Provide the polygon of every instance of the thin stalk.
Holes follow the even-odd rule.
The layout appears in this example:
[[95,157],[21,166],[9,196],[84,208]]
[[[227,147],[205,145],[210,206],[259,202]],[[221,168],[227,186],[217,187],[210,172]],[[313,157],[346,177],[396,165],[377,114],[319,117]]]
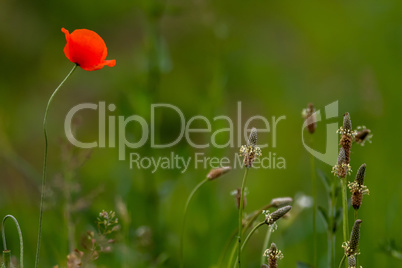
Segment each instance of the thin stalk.
[[[267,205],[255,212],[254,213],[249,219],[246,224],[244,228],[243,227],[242,235],[245,235],[246,231],[249,229],[252,224],[258,217],[262,212],[264,210],[266,210],[273,206],[271,205],[273,204],[269,204]],[[236,252],[237,246],[239,244],[235,243],[233,247],[230,255],[229,260],[227,267],[232,267],[233,260]],[[236,230],[236,234],[238,232],[237,228]],[[219,267],[221,267],[220,265]]]
[[265,251],[268,247],[270,239],[272,232],[272,228],[273,228],[271,224],[268,229],[265,237],[262,249],[261,260],[261,267],[265,262],[265,258],[264,253]]
[[48,101],[45,112],[43,123],[43,127],[45,143],[45,147],[42,178],[41,192],[40,207],[39,228],[38,232],[37,245],[35,261],[35,268],[37,268],[39,264],[40,247],[41,239],[42,226],[43,214],[43,203],[45,195],[46,183],[47,158],[48,149],[47,128],[46,130],[47,123],[48,111],[54,97],[61,87],[71,75],[77,67],[79,65],[75,64],[74,66],[68,74],[64,79],[54,91]]
[[246,222],[244,229],[243,227],[243,236],[247,230],[253,223],[258,217],[259,216],[261,215],[263,211],[268,209],[272,207],[273,206],[271,203],[266,205],[260,209],[254,212],[252,216],[247,220],[247,224]]
[[316,228],[317,210],[317,181],[315,169],[315,160],[313,155],[311,155],[310,160],[311,170],[312,182],[313,202],[313,263],[314,267],[318,267],[317,262],[317,232]]
[[226,254],[229,249],[229,247],[233,239],[236,235],[238,231],[235,229],[230,236],[230,237],[227,241],[224,247],[224,250],[222,251],[218,260],[218,267],[222,267],[223,265],[223,261]]
[[266,224],[264,220],[263,222],[258,223],[249,233],[246,238],[245,238],[243,243],[241,247],[241,250],[243,250],[246,244],[256,230],[260,227]]
[[336,204],[335,190],[336,186],[334,180],[332,180],[331,185],[331,190],[329,202],[329,215],[328,236],[328,261],[329,267],[335,267],[335,254],[334,249],[335,249],[334,245],[335,243],[334,226],[335,222]]
[[239,244],[235,243],[233,248],[232,249],[229,260],[227,266],[227,268],[233,267],[232,266],[233,260],[236,252],[237,246]]
[[[2,226],[3,248],[4,248],[3,254],[6,250],[7,252],[7,247],[5,235],[5,222],[7,218],[11,218],[14,222],[17,228],[18,233],[19,237],[20,245],[20,268],[22,268],[24,267],[23,262],[23,255],[24,249],[23,242],[23,238],[20,226],[17,220],[14,216],[10,215],[6,215],[3,219]],[[9,250],[8,252],[5,253],[9,253]],[[8,267],[7,265],[6,267]]]
[[242,223],[244,204],[244,190],[247,176],[248,172],[248,168],[246,168],[242,182],[241,190],[240,195],[241,193],[240,200],[239,208],[238,227],[238,267],[241,268],[241,251],[242,231]]
[[189,204],[193,197],[195,193],[202,185],[208,181],[208,178],[206,178],[202,181],[193,189],[188,198],[185,205],[183,220],[182,225],[181,235],[180,246],[180,267],[184,267],[183,252],[184,254],[184,233],[186,221],[186,217],[188,210]]
[[348,216],[347,197],[347,178],[345,177],[346,178],[341,178],[342,195],[342,199],[343,217],[343,241],[347,241],[348,239],[349,230],[348,229]]
[[68,242],[69,252],[72,252],[75,248],[75,226],[72,220],[72,203],[70,182],[68,182],[68,185],[64,187],[65,203],[65,215],[67,224],[67,228]]
[[346,258],[346,254],[345,256],[344,254],[339,265],[339,268],[341,268]]
[[[347,197],[347,178],[345,177],[346,178],[341,178],[342,192],[342,197],[343,215],[343,241],[347,241],[348,239],[349,230],[348,221],[348,216]],[[346,262],[345,267],[347,267],[347,263]]]
[[[265,224],[265,221],[258,223],[253,229],[252,229],[244,240],[243,244],[241,246],[241,250],[242,252],[246,244],[253,234],[257,229]],[[234,265],[235,268],[236,266],[236,264],[238,260],[236,258],[236,261]]]
[[1,268],[11,268],[11,251],[9,250],[4,250],[3,253],[3,265],[2,263]]

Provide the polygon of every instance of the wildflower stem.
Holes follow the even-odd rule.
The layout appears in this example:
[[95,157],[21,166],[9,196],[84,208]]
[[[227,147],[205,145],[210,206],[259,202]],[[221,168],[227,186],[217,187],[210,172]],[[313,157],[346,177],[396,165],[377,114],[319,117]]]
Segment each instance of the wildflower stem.
[[348,216],[347,197],[347,178],[345,177],[346,178],[341,178],[342,196],[342,200],[343,216],[343,241],[347,241],[348,239],[348,232],[349,234],[348,225]]
[[328,260],[329,267],[335,267],[335,243],[334,226],[336,219],[335,220],[336,206],[336,200],[335,191],[336,191],[335,176],[331,183],[331,190],[329,204],[329,216],[328,237],[328,256],[329,262]]
[[240,195],[239,213],[238,224],[238,267],[241,268],[241,250],[242,230],[242,223],[244,204],[244,190],[247,176],[248,172],[248,168],[245,169],[244,177],[243,177]]
[[[263,211],[268,209],[272,207],[274,205],[271,203],[266,205],[260,209],[254,212],[249,218],[242,231],[242,234],[243,236],[253,223]],[[232,267],[232,265],[235,254],[237,247],[237,242],[232,249],[229,259],[228,266],[226,267]],[[235,235],[238,231],[236,228],[235,233]],[[220,265],[219,267],[221,267]]]
[[339,268],[341,268],[346,258],[346,254],[345,256],[344,254],[339,265]]
[[241,250],[243,250],[246,244],[253,234],[257,229],[265,224],[265,221],[258,223],[249,233],[246,238],[245,238],[243,243],[241,247]]
[[221,253],[218,262],[218,267],[223,267],[223,262],[224,258],[226,255],[233,240],[236,236],[237,232],[238,232],[236,228],[231,234],[229,239],[227,241],[224,247],[224,249]]
[[245,225],[245,227],[243,229],[243,235],[247,230],[253,223],[258,217],[258,216],[262,214],[263,211],[268,209],[272,207],[274,205],[270,204],[267,204],[262,208],[255,212],[254,213],[250,218]]
[[317,209],[317,179],[315,169],[315,160],[313,155],[311,155],[310,160],[311,170],[312,182],[313,202],[313,265],[314,267],[318,267],[317,262],[317,233],[316,229]]
[[262,250],[261,259],[261,266],[265,263],[265,259],[266,259],[264,255],[265,250],[268,248],[269,243],[272,232],[272,230],[273,226],[269,226],[268,230],[267,231],[266,235],[264,239]]
[[39,264],[40,247],[42,227],[43,213],[43,203],[45,195],[46,183],[47,158],[48,145],[47,134],[46,125],[47,127],[47,120],[49,108],[51,104],[54,97],[61,87],[71,75],[77,67],[79,65],[75,64],[74,66],[68,74],[64,79],[54,91],[48,101],[45,112],[43,123],[43,127],[45,143],[45,147],[43,167],[42,180],[41,191],[40,208],[39,227],[38,232],[37,245],[35,261],[35,268],[37,268]]
[[[263,222],[261,222],[254,227],[249,233],[244,240],[242,244],[240,250],[241,248],[241,252],[243,250],[246,244],[253,234],[257,229],[265,224],[266,224],[264,220]],[[238,259],[236,259],[236,261],[234,265],[234,267],[236,267],[236,263],[238,263]]]
[[234,247],[232,249],[230,257],[228,263],[227,268],[233,267],[232,266],[233,261],[236,251],[237,247],[237,243],[235,243]]
[[[7,247],[5,235],[5,221],[9,218],[11,218],[14,222],[16,225],[19,237],[20,243],[20,266],[18,267],[22,268],[24,267],[23,262],[23,255],[24,249],[23,242],[23,238],[20,226],[17,220],[14,216],[10,215],[6,215],[3,219],[2,224],[2,228],[3,246],[4,249],[3,254],[5,250],[6,251],[7,251]],[[8,267],[7,265],[6,267]]]
[[183,258],[184,254],[184,233],[186,221],[186,217],[188,210],[189,204],[196,191],[205,183],[210,179],[206,178],[200,182],[192,191],[187,199],[185,206],[183,218],[181,234],[180,247],[180,267],[184,267],[184,262]]
[[4,249],[6,250],[3,250],[3,264],[2,262],[1,268],[10,268],[11,266],[11,252],[12,251]]

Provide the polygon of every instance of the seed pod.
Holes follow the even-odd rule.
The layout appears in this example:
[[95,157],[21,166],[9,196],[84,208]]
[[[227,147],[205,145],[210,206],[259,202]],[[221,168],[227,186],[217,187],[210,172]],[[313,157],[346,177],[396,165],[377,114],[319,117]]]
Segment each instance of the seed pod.
[[230,166],[225,166],[227,167],[222,167],[213,169],[208,173],[207,177],[209,180],[213,180],[220,177],[221,176],[228,172],[232,169]]
[[291,210],[292,207],[288,205],[288,206],[283,207],[278,209],[272,213],[267,215],[266,220],[265,218],[265,223],[269,225],[271,225],[276,222],[276,221],[282,217]]

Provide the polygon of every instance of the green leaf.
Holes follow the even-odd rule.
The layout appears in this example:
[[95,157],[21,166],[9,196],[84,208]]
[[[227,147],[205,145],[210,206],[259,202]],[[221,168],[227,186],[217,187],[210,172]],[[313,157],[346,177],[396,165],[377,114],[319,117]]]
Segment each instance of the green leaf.
[[331,182],[327,175],[320,169],[318,169],[318,174],[322,181],[328,193],[332,192],[331,191],[331,187],[330,189]]
[[324,207],[320,206],[318,206],[318,210],[323,218],[325,223],[326,223],[326,227],[328,228],[329,224],[329,217],[327,211]]

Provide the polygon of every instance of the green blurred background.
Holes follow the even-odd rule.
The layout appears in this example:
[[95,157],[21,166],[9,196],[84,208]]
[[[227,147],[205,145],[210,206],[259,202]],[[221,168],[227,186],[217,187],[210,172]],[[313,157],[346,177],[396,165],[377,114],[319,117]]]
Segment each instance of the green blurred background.
[[[253,115],[261,115],[267,118],[287,116],[277,127],[277,146],[264,149],[263,154],[274,153],[286,159],[286,169],[251,169],[248,180],[248,213],[270,202],[271,198],[283,196],[311,195],[310,157],[301,143],[302,109],[312,101],[318,110],[338,99],[341,123],[343,112],[350,112],[354,126],[365,125],[374,132],[373,143],[362,147],[353,145],[351,165],[355,172],[362,163],[367,163],[366,183],[372,193],[365,199],[358,216],[362,219],[360,264],[364,267],[402,267],[402,261],[390,256],[380,249],[380,245],[391,238],[402,247],[401,210],[400,152],[402,65],[402,2],[397,0],[317,1],[155,1],[44,1],[2,0],[0,7],[0,195],[0,216],[13,213],[20,222],[24,237],[26,267],[33,267],[39,214],[40,182],[44,148],[42,123],[45,106],[51,93],[73,66],[64,56],[65,36],[60,30],[63,26],[69,30],[88,28],[100,34],[108,46],[108,59],[116,59],[117,66],[94,72],[77,70],[57,95],[51,108],[48,124],[49,139],[48,188],[44,218],[41,267],[51,267],[58,264],[64,267],[69,250],[66,204],[69,199],[74,208],[70,220],[75,230],[72,236],[75,247],[81,249],[79,239],[87,231],[96,229],[96,217],[101,210],[116,210],[121,224],[112,253],[102,255],[95,263],[100,267],[178,267],[179,234],[185,200],[193,187],[206,176],[209,169],[191,168],[184,173],[176,169],[157,171],[130,169],[128,161],[118,161],[118,150],[114,148],[98,148],[91,151],[91,155],[82,165],[79,159],[86,159],[87,150],[70,147],[64,133],[64,117],[73,106],[84,102],[116,104],[116,111],[106,114],[117,116],[139,115],[149,120],[151,103],[167,103],[180,107],[187,119],[201,114],[210,119],[218,115],[226,115],[236,120],[237,104],[241,100],[243,120]],[[237,211],[231,191],[240,186],[243,171],[238,168],[218,180],[204,186],[196,195],[190,208],[186,231],[185,267],[212,267],[216,264],[227,240],[237,225]],[[283,220],[272,237],[285,256],[279,267],[296,267],[297,261],[312,263],[312,208],[301,211],[291,222]],[[195,150],[183,139],[178,145],[167,149],[151,149],[149,143],[139,149],[128,149],[127,153],[136,152],[144,156],[165,156],[173,152],[182,156],[193,156],[196,151],[212,156],[232,158],[238,148],[210,148]],[[173,113],[158,113],[157,140],[166,143],[176,138],[181,127],[177,115]],[[98,131],[96,112],[83,112],[76,135],[87,142],[96,139]],[[266,232],[259,232],[252,239],[245,251],[246,267],[259,267],[262,242]],[[319,217],[319,267],[326,267],[327,252],[326,231]],[[325,124],[333,121],[319,123],[313,138],[316,149],[323,151],[326,133]],[[14,254],[18,255],[18,241],[15,229],[10,222],[7,226],[7,241]],[[127,138],[133,141],[140,130],[134,124],[127,128]],[[327,197],[321,181],[319,187],[319,203],[326,207]],[[331,167],[317,160],[317,169],[330,176]],[[272,133],[260,133],[260,143],[271,143]],[[199,143],[209,142],[210,136],[206,134],[192,136]],[[337,261],[341,258],[341,230],[337,238]],[[215,123],[212,131],[228,126]],[[228,138],[223,134],[220,138],[223,142]]]

